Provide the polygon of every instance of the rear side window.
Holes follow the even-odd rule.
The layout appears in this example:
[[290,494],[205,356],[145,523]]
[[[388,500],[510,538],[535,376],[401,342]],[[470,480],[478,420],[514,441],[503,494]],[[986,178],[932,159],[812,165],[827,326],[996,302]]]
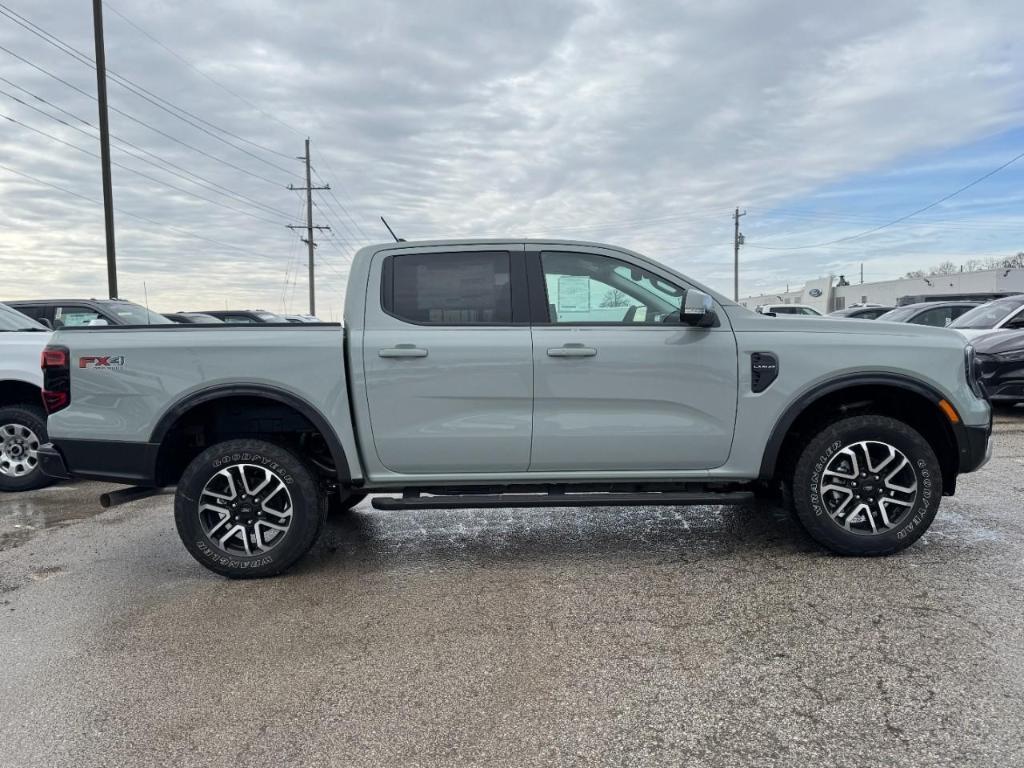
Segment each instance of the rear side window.
[[512,299],[510,255],[506,252],[459,252],[454,253],[406,254],[391,256],[385,261],[382,279],[382,301],[385,310],[403,321],[418,324],[443,325],[512,324]]
[[79,306],[61,306],[56,308],[53,323],[55,328],[100,325],[108,325],[109,321],[98,312],[90,308]]
[[951,315],[954,308],[947,306],[929,309],[917,315],[910,321],[911,323],[936,327],[944,327],[951,322]]

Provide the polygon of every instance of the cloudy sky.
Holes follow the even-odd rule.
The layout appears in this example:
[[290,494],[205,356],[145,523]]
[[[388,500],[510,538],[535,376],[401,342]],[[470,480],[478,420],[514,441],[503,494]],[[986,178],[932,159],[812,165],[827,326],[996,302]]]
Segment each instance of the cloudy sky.
[[[319,249],[318,309],[324,318],[339,315],[348,260],[355,246],[388,239],[377,217],[383,213],[403,237],[554,236],[613,242],[641,250],[731,294],[732,209],[746,208],[741,294],[774,290],[831,272],[883,280],[934,263],[1024,251],[1024,159],[921,215],[868,236],[845,240],[932,203],[1024,153],[1024,4],[1014,1],[866,1],[478,0],[454,1],[118,0],[105,6],[120,292],[162,310],[247,306],[304,311],[304,247],[285,225],[303,219],[302,201],[287,185],[302,185],[301,142],[311,136],[316,184],[329,181],[333,191],[316,195],[315,218],[332,228]],[[82,0],[0,0],[0,298],[106,295],[95,92],[90,4]]]

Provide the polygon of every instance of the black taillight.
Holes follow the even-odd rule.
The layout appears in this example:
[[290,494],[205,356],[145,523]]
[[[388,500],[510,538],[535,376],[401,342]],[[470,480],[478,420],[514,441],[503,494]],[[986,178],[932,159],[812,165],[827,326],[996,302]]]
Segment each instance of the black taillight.
[[66,347],[57,345],[46,346],[41,355],[41,367],[43,371],[43,389],[42,396],[44,407],[47,413],[52,414],[70,405],[70,380],[69,351]]

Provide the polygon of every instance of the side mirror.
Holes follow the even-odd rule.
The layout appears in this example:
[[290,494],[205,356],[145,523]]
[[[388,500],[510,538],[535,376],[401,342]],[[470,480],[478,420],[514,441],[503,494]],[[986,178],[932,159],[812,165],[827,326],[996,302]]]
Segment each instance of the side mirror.
[[680,319],[683,324],[704,328],[713,326],[717,320],[712,299],[709,295],[697,290],[691,289],[686,291],[683,306],[680,313]]
[[38,318],[38,322],[43,325],[47,328],[51,330],[54,328],[50,320],[46,318]]

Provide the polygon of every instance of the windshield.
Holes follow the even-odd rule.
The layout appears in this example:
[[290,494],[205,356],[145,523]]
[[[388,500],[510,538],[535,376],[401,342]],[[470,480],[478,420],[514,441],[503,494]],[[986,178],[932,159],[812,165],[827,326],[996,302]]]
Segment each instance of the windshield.
[[986,329],[995,328],[998,323],[1021,307],[1024,302],[1019,297],[1009,300],[998,300],[976,307],[965,313],[951,323],[948,327],[955,328],[978,329]]
[[886,321],[902,322],[908,319],[919,311],[919,307],[912,305],[891,310],[883,314],[876,319]]
[[283,317],[270,312],[260,311],[255,313],[264,323],[285,323],[290,322]]
[[119,302],[104,305],[108,312],[118,317],[122,324],[129,325],[143,325],[172,324],[172,321],[161,315],[131,302]]
[[0,303],[0,331],[47,331],[47,328],[34,320],[11,308]]

